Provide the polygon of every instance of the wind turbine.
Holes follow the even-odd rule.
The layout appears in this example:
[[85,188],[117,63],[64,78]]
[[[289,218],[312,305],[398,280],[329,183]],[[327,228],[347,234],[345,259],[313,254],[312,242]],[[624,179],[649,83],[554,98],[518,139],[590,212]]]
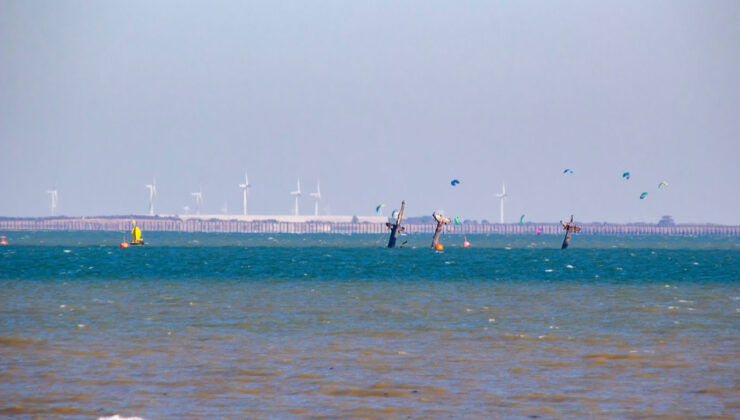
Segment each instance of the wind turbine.
[[239,184],[239,186],[243,191],[243,215],[246,216],[247,214],[247,193],[249,188],[251,188],[251,184],[249,184],[248,180],[248,176],[245,172],[245,183],[243,184]]
[[504,202],[505,200],[508,196],[505,191],[505,185],[506,184],[502,183],[502,191],[500,194],[496,194],[496,197],[500,199],[500,224],[504,224]]
[[196,214],[198,214],[199,216],[203,200],[202,193],[202,188],[201,191],[196,192],[192,192],[191,195],[195,198],[196,204]]
[[317,188],[316,192],[310,193],[310,196],[315,198],[315,207],[314,216],[318,216],[319,202],[321,198],[320,185],[320,181],[317,181]]
[[58,203],[58,191],[56,190],[47,190],[46,192],[51,195],[51,217],[55,216],[55,211],[57,207]]
[[297,185],[297,190],[290,193],[290,195],[294,196],[295,198],[295,202],[294,215],[297,216],[299,215],[299,206],[298,202],[299,198],[302,194],[300,188],[300,178],[298,178]]
[[154,198],[157,194],[156,185],[155,186],[155,182],[154,178],[152,184],[148,184],[144,187],[149,189],[149,215],[152,216],[154,215],[154,208],[153,204]]

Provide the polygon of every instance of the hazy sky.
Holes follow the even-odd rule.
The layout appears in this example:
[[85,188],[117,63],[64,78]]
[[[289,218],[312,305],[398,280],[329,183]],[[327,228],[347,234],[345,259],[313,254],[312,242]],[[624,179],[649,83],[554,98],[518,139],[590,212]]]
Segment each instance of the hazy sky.
[[[137,2],[0,0],[0,216],[41,216],[50,214],[48,189],[59,189],[59,214],[76,215],[147,213],[148,193],[144,186],[155,177],[159,193],[155,208],[159,214],[182,213],[185,205],[195,206],[190,193],[202,187],[205,213],[220,213],[226,201],[230,212],[241,212],[240,182],[249,171],[251,213],[289,213],[294,203],[289,195],[299,176],[306,194],[321,180],[323,214],[371,214],[380,202],[396,209],[405,198],[409,215],[425,215],[442,208],[448,215],[497,221],[499,208],[495,194],[507,183],[506,220],[556,221],[574,213],[579,221],[654,221],[669,213],[679,222],[740,223],[740,3],[736,1],[402,1]],[[302,214],[312,212],[314,202],[306,195],[301,201]],[[624,170],[633,173],[629,182],[620,178]],[[657,185],[665,179],[671,184],[658,192]],[[449,183],[454,177],[462,183],[453,189]]]

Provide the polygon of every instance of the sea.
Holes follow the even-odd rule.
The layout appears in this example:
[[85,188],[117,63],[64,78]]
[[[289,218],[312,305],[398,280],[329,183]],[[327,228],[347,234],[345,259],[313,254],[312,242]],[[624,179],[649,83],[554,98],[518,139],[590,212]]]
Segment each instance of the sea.
[[431,235],[402,235],[395,250],[386,248],[387,235],[200,234],[144,232],[145,246],[120,248],[121,232],[4,232],[9,243],[0,247],[0,417],[16,419],[137,417],[147,419],[207,418],[254,419],[559,418],[740,418],[740,237],[698,237],[592,236],[573,234],[570,249],[560,250],[562,236],[468,235],[469,247],[463,247],[464,236],[442,234],[443,251],[430,249]]

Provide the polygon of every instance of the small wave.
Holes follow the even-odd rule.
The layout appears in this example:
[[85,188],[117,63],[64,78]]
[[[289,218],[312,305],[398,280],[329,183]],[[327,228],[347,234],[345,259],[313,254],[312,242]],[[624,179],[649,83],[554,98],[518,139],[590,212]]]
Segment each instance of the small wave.
[[145,420],[144,418],[138,417],[124,417],[117,414],[116,415],[105,417],[99,417],[98,420]]
[[7,347],[16,347],[21,348],[26,347],[37,344],[38,340],[24,338],[20,337],[10,336],[0,336],[0,347],[4,346]]

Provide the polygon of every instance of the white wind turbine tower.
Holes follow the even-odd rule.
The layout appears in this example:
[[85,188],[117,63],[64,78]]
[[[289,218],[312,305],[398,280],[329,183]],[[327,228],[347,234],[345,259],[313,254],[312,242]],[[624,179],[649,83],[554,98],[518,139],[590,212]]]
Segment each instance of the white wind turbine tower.
[[56,190],[47,190],[46,192],[51,195],[51,217],[55,216],[55,211],[57,207],[58,203],[58,191]]
[[317,181],[317,188],[316,192],[310,193],[310,196],[315,198],[315,207],[314,216],[318,216],[319,206],[319,201],[321,198],[320,185],[320,181]]
[[149,189],[149,214],[150,216],[154,216],[154,206],[153,204],[154,198],[157,194],[156,185],[155,186],[155,182],[154,178],[152,184],[148,184],[144,187]]
[[500,194],[496,194],[496,197],[500,199],[500,224],[504,224],[504,202],[505,200],[508,196],[505,191],[505,185],[506,184],[502,183],[502,191]]
[[203,200],[202,193],[202,188],[201,191],[196,192],[192,192],[191,195],[195,198],[196,204],[196,214],[198,214],[199,216]]
[[243,215],[246,216],[247,214],[247,201],[248,189],[251,188],[251,184],[249,184],[248,180],[248,176],[245,172],[245,183],[243,184],[239,184],[239,186],[243,191]]
[[297,186],[297,190],[290,193],[290,195],[294,196],[295,198],[295,202],[294,215],[297,216],[299,215],[299,206],[298,202],[299,198],[302,194],[300,188],[300,180],[298,177]]

